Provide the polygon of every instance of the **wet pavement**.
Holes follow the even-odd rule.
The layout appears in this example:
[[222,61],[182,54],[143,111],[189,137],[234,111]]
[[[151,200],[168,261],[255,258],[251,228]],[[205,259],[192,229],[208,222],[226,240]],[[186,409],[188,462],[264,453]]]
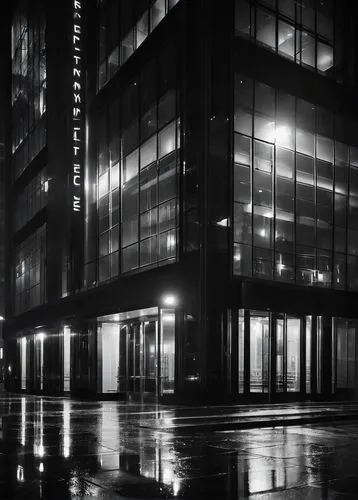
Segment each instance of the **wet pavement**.
[[[174,498],[193,499],[295,499],[358,498],[358,419],[343,421],[335,420],[339,412],[353,415],[356,405],[278,405],[255,407],[212,407],[207,408],[169,407],[111,402],[80,402],[65,398],[19,397],[0,397],[0,499],[152,499]],[[277,425],[273,427],[209,431],[205,427],[192,429],[174,423],[183,420],[226,417],[240,414],[244,418],[266,414],[267,419],[284,414],[306,414],[310,411],[331,414],[333,421],[300,425]]]

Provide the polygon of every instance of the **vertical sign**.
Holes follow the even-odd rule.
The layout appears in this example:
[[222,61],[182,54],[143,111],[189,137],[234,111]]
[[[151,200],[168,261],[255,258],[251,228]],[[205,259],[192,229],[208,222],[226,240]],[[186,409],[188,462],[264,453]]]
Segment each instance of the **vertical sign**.
[[73,89],[72,93],[73,97],[72,104],[73,117],[72,138],[72,208],[73,212],[80,212],[82,209],[83,163],[84,153],[84,136],[83,79],[83,62],[82,58],[83,46],[83,25],[82,0],[73,0],[73,70]]

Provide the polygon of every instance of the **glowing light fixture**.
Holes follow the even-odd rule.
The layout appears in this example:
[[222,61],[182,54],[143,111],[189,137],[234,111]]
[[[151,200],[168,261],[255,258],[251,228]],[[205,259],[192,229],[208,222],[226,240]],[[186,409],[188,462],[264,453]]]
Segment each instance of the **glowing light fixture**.
[[172,295],[165,295],[162,300],[164,305],[166,306],[170,306],[172,307],[176,305],[177,304],[177,300],[176,296]]

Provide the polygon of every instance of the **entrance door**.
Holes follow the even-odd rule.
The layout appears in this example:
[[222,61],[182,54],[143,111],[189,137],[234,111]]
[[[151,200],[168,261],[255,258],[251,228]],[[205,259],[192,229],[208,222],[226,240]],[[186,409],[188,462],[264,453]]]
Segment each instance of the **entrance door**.
[[[125,326],[126,332],[127,354],[126,358],[127,374],[127,392],[139,395],[146,393],[152,394],[153,396],[157,394],[157,356],[158,334],[158,323],[155,319],[151,321],[138,321],[129,323]],[[120,347],[124,347],[122,342]]]
[[127,325],[127,392],[140,393],[141,391],[141,372],[140,368],[141,354],[141,323],[137,322],[135,323],[131,323]]
[[142,391],[148,393],[152,393],[156,394],[157,390],[157,321],[148,321],[144,322],[143,331],[144,335],[143,336],[143,369],[142,376],[143,384]]
[[254,313],[250,317],[250,393],[267,393],[269,390],[269,368],[270,324],[269,314]]
[[301,333],[302,319],[285,316],[276,319],[276,389],[276,393],[293,393],[301,391]]

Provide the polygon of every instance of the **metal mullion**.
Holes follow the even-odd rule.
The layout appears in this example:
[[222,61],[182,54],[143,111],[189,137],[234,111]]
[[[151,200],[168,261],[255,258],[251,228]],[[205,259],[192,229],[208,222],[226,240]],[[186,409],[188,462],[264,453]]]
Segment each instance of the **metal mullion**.
[[250,147],[251,159],[251,171],[250,175],[251,187],[250,192],[251,190],[251,243],[251,277],[254,277],[254,223],[254,176],[255,160],[254,162],[255,154],[255,142],[254,135],[255,113],[256,89],[256,78],[254,78],[252,84],[253,85],[252,90],[252,121],[251,142]]
[[300,378],[299,385],[300,383],[299,392],[303,396],[306,392],[306,319],[303,315],[299,317],[300,325],[300,344],[299,348],[300,356]]
[[283,327],[283,393],[287,395],[287,314],[284,314]]
[[292,254],[293,262],[292,260],[293,274],[293,281],[295,285],[297,282],[297,149],[296,151],[297,145],[297,98],[295,98],[294,103],[294,140],[293,163],[293,181],[294,185],[293,187],[294,195],[293,218],[293,243]]
[[348,146],[348,162],[347,169],[348,167],[347,185],[346,212],[346,230],[345,234],[346,238],[345,244],[346,243],[345,253],[346,261],[346,285],[345,287],[347,291],[349,288],[348,279],[349,267],[348,263],[349,249],[349,231],[350,221],[349,214],[350,200],[351,194],[350,196],[351,173],[351,161],[350,146]]
[[274,313],[271,313],[269,323],[270,327],[269,344],[268,355],[269,353],[269,374],[270,378],[269,383],[269,402],[271,402],[272,395],[276,395],[277,365],[277,325],[278,315]]
[[[276,151],[276,134],[274,134],[273,153],[273,157],[272,174],[271,172],[272,180],[271,178],[272,193],[271,197],[272,203],[272,213],[273,221],[271,233],[271,260],[273,268],[272,279],[276,281],[276,215],[277,211],[276,202],[276,188],[277,184],[276,165],[276,160],[277,156]],[[274,115],[275,119],[274,126],[276,132],[277,120],[277,94],[278,92],[276,88],[274,97],[275,105]]]
[[335,163],[336,153],[335,127],[335,113],[333,116],[333,160],[332,165],[333,173],[332,202],[332,232],[331,241],[332,239],[331,262],[331,288],[335,288],[335,279],[334,274],[336,257],[335,259],[336,254],[335,249],[335,229],[336,225],[335,221],[336,217],[335,210],[335,195],[336,173],[336,167]]

